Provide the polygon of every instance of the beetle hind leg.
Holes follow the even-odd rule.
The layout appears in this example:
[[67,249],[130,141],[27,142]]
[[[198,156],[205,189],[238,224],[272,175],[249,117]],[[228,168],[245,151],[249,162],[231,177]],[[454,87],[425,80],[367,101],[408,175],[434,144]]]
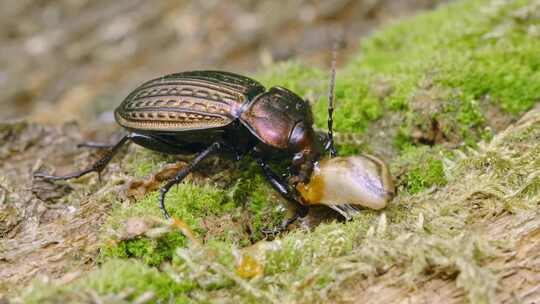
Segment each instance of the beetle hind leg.
[[92,172],[97,172],[100,179],[100,174],[118,151],[130,138],[130,136],[125,134],[117,143],[113,145],[111,149],[107,150],[104,156],[97,161],[90,167],[80,171],[74,172],[70,174],[64,175],[52,175],[41,172],[37,172],[33,176],[50,180],[66,180],[80,177]]
[[84,142],[77,144],[77,148],[84,148],[103,149],[110,149],[114,148],[115,144],[98,142],[88,141],[89,142]]
[[180,183],[188,174],[194,170],[201,161],[211,154],[216,152],[222,149],[223,145],[219,142],[215,142],[207,148],[198,154],[192,162],[187,166],[181,169],[176,175],[173,179],[169,180],[166,184],[161,187],[160,192],[160,196],[159,200],[160,204],[160,208],[167,219],[171,217],[165,206],[165,197],[167,193],[173,185]]

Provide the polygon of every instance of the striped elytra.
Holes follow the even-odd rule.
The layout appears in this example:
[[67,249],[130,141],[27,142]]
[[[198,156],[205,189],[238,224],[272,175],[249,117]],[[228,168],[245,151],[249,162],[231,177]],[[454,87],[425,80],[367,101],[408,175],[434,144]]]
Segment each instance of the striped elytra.
[[226,126],[238,117],[244,104],[265,90],[263,86],[254,80],[240,75],[218,71],[193,71],[169,75],[146,82],[137,88],[130,94],[126,98],[116,110],[115,115],[117,122],[122,126],[129,129],[149,131],[182,131],[217,128]]

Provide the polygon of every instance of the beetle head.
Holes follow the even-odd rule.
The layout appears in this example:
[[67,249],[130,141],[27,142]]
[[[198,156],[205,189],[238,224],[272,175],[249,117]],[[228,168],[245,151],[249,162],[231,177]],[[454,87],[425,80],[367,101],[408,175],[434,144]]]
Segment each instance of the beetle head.
[[295,126],[289,138],[289,148],[295,152],[293,157],[292,166],[292,172],[294,175],[292,182],[294,183],[301,182],[307,182],[311,176],[314,164],[320,159],[324,151],[327,140],[324,134],[320,134],[314,131],[311,124],[306,126],[306,121],[300,121]]
[[297,181],[307,181],[311,175],[313,165],[320,157],[324,149],[321,139],[313,129],[313,119],[309,103],[293,92],[283,87],[272,87],[268,91],[257,96],[240,115],[241,121],[262,143],[260,150],[267,148],[275,148],[293,156],[291,173]]

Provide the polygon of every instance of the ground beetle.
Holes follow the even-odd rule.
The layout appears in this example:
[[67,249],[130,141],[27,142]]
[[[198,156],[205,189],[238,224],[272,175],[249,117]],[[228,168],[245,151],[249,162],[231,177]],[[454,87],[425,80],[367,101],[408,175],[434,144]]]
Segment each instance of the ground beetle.
[[[192,162],[177,173],[175,177],[163,185],[160,191],[160,206],[166,218],[170,217],[165,205],[165,195],[173,185],[180,183],[201,161],[211,154],[219,152],[232,153],[237,159],[250,154],[259,164],[265,177],[277,192],[296,207],[296,213],[276,230],[281,231],[297,219],[307,214],[309,201],[304,200],[295,186],[308,184],[313,168],[325,151],[329,151],[332,157],[336,155],[332,138],[333,89],[335,77],[335,63],[334,59],[329,96],[329,135],[314,132],[310,104],[288,89],[281,87],[274,87],[268,90],[255,80],[232,73],[220,71],[192,71],[172,74],[146,82],[130,93],[115,111],[115,120],[128,132],[115,145],[86,144],[91,147],[108,147],[107,153],[90,168],[64,176],[55,176],[37,172],[35,176],[53,180],[62,180],[80,177],[91,172],[101,172],[121,146],[130,141],[152,150],[170,154],[198,153]],[[292,177],[288,181],[272,170],[268,163],[275,159],[288,159],[290,163],[288,175]]]

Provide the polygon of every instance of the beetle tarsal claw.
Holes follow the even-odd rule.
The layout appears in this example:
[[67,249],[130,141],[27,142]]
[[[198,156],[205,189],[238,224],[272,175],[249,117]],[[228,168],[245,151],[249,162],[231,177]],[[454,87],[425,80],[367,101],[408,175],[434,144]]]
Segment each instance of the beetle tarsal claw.
[[271,228],[267,227],[261,229],[261,231],[265,236],[266,237],[276,237],[282,233],[286,231],[290,223],[289,224],[289,220],[286,220],[285,222],[280,225],[276,227]]
[[264,234],[265,238],[269,238],[270,237],[274,238],[276,237],[284,231],[284,229],[276,227],[277,228],[262,228],[261,231]]
[[299,208],[293,216],[285,220],[280,226],[273,228],[265,228],[261,229],[261,231],[266,237],[273,236],[271,237],[275,237],[277,236],[283,232],[287,231],[289,226],[301,218],[305,217],[307,215],[308,209],[309,208]]

